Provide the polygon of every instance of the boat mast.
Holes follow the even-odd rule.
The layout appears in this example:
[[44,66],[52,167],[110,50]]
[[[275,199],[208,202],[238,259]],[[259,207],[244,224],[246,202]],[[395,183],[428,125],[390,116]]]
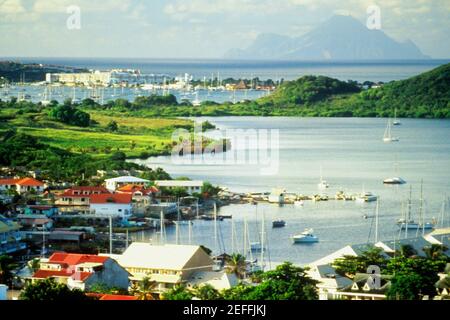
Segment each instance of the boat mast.
[[[423,196],[423,178],[421,181],[421,192],[420,205],[420,209],[419,213],[420,215],[419,220],[422,226],[422,230],[424,236],[425,233],[425,223],[424,219],[423,204],[424,201]],[[419,229],[418,230],[419,232]]]
[[179,245],[180,237],[180,231],[179,227],[180,219],[180,201],[178,197],[177,204],[177,214],[176,231],[176,244]]
[[165,231],[164,218],[164,214],[163,210],[161,210],[160,219],[160,241],[161,245],[165,244]]
[[217,231],[217,206],[215,201],[214,203],[214,236],[216,252],[219,254],[218,252],[219,252],[218,238]]
[[265,220],[264,211],[263,214],[262,222],[261,237],[261,270],[264,271],[265,265],[264,266],[264,261],[265,247],[264,249],[265,243],[264,244],[265,236]]
[[379,208],[380,202],[378,198],[377,200],[376,213],[375,230],[375,243],[378,243],[379,239]]
[[244,226],[243,249],[244,255],[247,256],[248,252],[247,242],[248,234],[248,226],[246,218],[244,218]]
[[409,238],[408,237],[408,231],[409,225],[408,227],[411,218],[412,202],[412,186],[410,186],[410,195],[408,203],[407,216],[405,220],[406,226],[405,235],[405,239]]

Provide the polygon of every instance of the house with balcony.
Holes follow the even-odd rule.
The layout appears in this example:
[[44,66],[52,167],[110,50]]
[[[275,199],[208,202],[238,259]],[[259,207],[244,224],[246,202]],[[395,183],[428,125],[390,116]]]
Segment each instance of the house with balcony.
[[86,187],[83,186],[79,187],[75,187],[65,190],[64,193],[58,196],[55,204],[59,206],[90,206],[90,200],[91,196],[95,195],[108,194],[112,194],[104,187]]
[[177,245],[154,245],[147,243],[136,243],[131,244],[123,254],[119,255],[111,255],[110,257],[114,259],[131,274],[130,280],[133,282],[138,282],[146,278],[157,283],[154,293],[163,293],[179,284],[185,284],[192,280],[192,276],[196,273],[201,272],[212,272],[214,263],[211,257],[199,246]]
[[132,194],[98,194],[90,196],[90,213],[97,216],[104,217],[123,218],[121,219],[125,220],[133,214]]
[[41,259],[40,264],[40,269],[32,275],[31,280],[33,283],[45,279],[51,278],[58,282],[66,285],[71,289],[79,289],[83,291],[89,291],[94,285],[101,284],[110,288],[115,288],[128,289],[129,285],[129,273],[114,260],[108,257],[93,255],[72,254],[64,253],[55,253],[48,259]]
[[19,194],[31,193],[35,193],[39,194],[43,193],[47,186],[42,182],[33,178],[14,178],[10,179],[0,179],[0,192],[8,192],[9,190],[17,192]]
[[162,181],[155,181],[155,185],[159,188],[165,188],[171,190],[180,188],[185,190],[189,195],[191,195],[195,193],[201,193],[204,183],[203,181],[193,181],[173,180],[166,180]]
[[22,240],[22,235],[20,231],[21,227],[18,223],[4,217],[4,216],[0,215],[0,255],[12,254],[22,250],[26,250],[26,244]]

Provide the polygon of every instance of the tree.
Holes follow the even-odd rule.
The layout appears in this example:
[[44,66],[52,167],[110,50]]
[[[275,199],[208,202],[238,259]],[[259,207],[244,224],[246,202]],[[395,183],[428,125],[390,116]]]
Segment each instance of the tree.
[[176,286],[167,292],[163,294],[162,298],[164,299],[162,300],[182,300],[186,301],[191,300],[194,296],[187,288],[186,286],[182,285],[176,285]]
[[17,266],[14,262],[14,260],[9,256],[0,256],[0,283],[5,284],[9,286],[11,286],[13,278],[12,270],[14,270]]
[[83,292],[77,289],[71,291],[66,285],[59,283],[52,279],[48,278],[48,279],[43,280],[27,285],[20,295],[20,300],[35,301],[68,301],[72,302],[77,301],[84,301],[91,300]]
[[137,296],[139,300],[156,300],[156,296],[154,293],[157,286],[157,282],[152,281],[147,277],[137,283],[133,283],[131,290],[131,293],[136,296]]
[[112,120],[113,121],[111,121],[107,124],[106,129],[110,132],[117,132],[119,130],[119,126],[118,126],[117,122]]
[[201,192],[204,197],[207,198],[215,196],[219,193],[221,189],[218,187],[213,186],[211,183],[207,182],[205,182],[202,187],[202,188]]
[[419,294],[421,291],[421,279],[419,275],[415,274],[400,274],[393,277],[391,281],[391,285],[388,291],[387,296],[388,300],[419,300],[420,298]]
[[358,273],[366,273],[369,266],[374,265],[378,266],[383,269],[386,265],[387,261],[382,253],[382,249],[374,247],[364,252],[358,256],[345,256],[342,258],[336,259],[333,265],[338,273],[349,277],[353,277]]
[[433,244],[432,245],[428,247],[424,247],[423,250],[425,253],[428,259],[435,260],[440,260],[445,259],[444,251],[445,252],[449,249],[443,245]]
[[208,284],[199,287],[195,287],[194,289],[194,293],[195,297],[201,300],[208,301],[221,300],[222,298],[220,294],[215,288]]
[[294,266],[292,263],[284,263],[276,268],[276,270],[266,272],[262,277],[263,282],[252,291],[249,296],[250,300],[318,300],[318,294],[316,289],[317,281],[310,278],[306,273],[306,269]]
[[246,271],[246,261],[244,256],[240,254],[234,254],[226,260],[226,272],[230,274],[235,274],[237,277],[242,279],[245,275]]

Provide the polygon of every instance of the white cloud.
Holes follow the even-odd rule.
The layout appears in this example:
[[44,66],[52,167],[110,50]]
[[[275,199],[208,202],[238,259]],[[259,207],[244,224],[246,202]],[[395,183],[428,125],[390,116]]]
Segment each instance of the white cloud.
[[0,1],[0,14],[4,15],[15,14],[19,14],[25,12],[25,9],[23,5],[21,0],[6,0],[4,1]]

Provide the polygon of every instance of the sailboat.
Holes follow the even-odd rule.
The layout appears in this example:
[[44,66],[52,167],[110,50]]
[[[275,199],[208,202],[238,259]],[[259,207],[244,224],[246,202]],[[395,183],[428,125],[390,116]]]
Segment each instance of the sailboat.
[[384,136],[383,141],[386,143],[394,142],[398,142],[400,141],[398,137],[393,137],[392,134],[392,127],[391,118],[390,120],[389,118],[388,123]]
[[[387,185],[403,185],[407,183],[405,180],[397,176],[395,176],[397,177],[388,178],[383,181],[384,184]],[[398,165],[397,161],[394,165],[394,173],[397,175],[398,173]]]
[[192,101],[192,105],[195,106],[201,106],[201,100],[199,99],[199,95],[197,90],[196,94],[196,98]]
[[408,208],[405,216],[402,214],[403,217],[399,220],[397,224],[401,230],[423,230],[423,231],[427,230],[431,230],[435,228],[435,223],[425,223],[424,219],[423,208],[423,201],[424,203],[423,194],[423,183],[422,181],[421,192],[421,198],[420,203],[421,201],[420,210],[420,224],[411,218],[412,212],[412,185],[410,191],[410,198],[408,202]]
[[402,124],[400,123],[402,122],[398,121],[397,116],[397,110],[396,108],[394,114],[394,118],[393,125],[395,126],[399,126]]
[[327,189],[331,186],[323,179],[322,168],[321,166],[320,171],[320,175],[321,175],[320,179],[320,183],[318,184],[318,188],[321,190]]

